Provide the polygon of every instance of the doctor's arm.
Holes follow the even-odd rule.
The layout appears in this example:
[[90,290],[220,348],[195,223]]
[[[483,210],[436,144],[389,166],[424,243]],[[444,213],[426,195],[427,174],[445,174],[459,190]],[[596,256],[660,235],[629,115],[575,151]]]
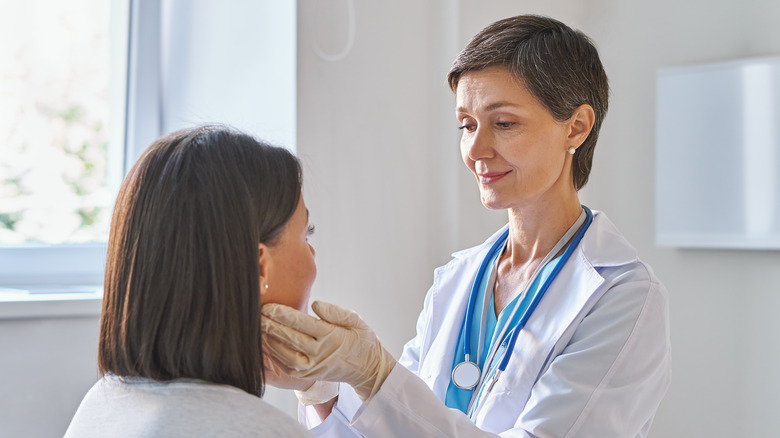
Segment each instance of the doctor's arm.
[[[317,406],[307,406],[302,403],[299,405],[298,414],[299,421],[317,436],[351,436],[349,432],[356,433],[349,423],[363,403],[349,384],[342,383],[339,387],[337,404],[328,408]],[[421,358],[423,332],[431,316],[432,307],[430,302],[431,294],[426,294],[424,307],[417,320],[417,336],[407,342],[398,363],[414,374],[418,374]]]
[[[670,362],[667,299],[666,292],[661,285],[643,278],[614,284],[599,298],[579,324],[571,326],[563,344],[552,352],[547,365],[542,369],[525,406],[517,408],[514,425],[507,430],[495,430],[502,437],[545,438],[560,437],[589,437],[618,438],[646,436],[656,410],[670,383]],[[447,408],[416,375],[396,365],[380,390],[353,421],[353,427],[368,437],[410,436],[429,437],[474,437],[497,436],[479,429],[462,412]],[[485,412],[484,424],[495,424],[497,412]]]
[[[618,285],[607,291],[577,326],[573,327],[569,342],[558,351],[553,351],[549,363],[541,372],[524,408],[518,407],[514,428],[500,432],[500,436],[525,437],[595,436],[612,437],[644,436],[657,406],[669,383],[668,320],[665,291],[660,285],[639,282]],[[498,435],[479,430],[463,412],[447,408],[418,376],[400,366],[395,366],[384,378],[384,382],[351,419],[351,426],[368,437],[412,436],[427,437],[494,437]],[[291,373],[306,374],[308,359],[322,353],[322,347],[309,335],[304,336],[312,338],[293,348],[314,350],[307,353],[296,352],[288,366],[301,368]],[[265,328],[272,336],[292,330],[284,324],[301,327],[299,316],[293,309],[277,309],[272,329]],[[332,368],[340,368],[345,382],[350,383],[350,374],[361,361],[356,358],[347,359],[327,355]],[[290,349],[292,344],[286,342],[283,348]]]
[[[355,313],[327,303],[314,302],[312,308],[322,321],[287,307],[276,305],[263,306],[263,329],[269,338],[269,351],[282,363],[286,373],[298,377],[342,381],[350,384],[363,402],[351,423],[352,427],[367,437],[415,436],[420,437],[494,437],[498,436],[480,430],[462,412],[447,408],[419,377],[402,365],[398,365],[381,346],[375,336]],[[415,358],[409,352],[415,347],[407,345],[406,362],[415,367]],[[344,330],[348,333],[332,334]]]

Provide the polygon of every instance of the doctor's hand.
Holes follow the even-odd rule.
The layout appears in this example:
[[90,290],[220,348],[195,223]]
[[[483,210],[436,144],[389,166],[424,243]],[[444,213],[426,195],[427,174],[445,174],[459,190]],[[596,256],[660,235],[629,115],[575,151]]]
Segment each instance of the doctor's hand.
[[290,389],[300,391],[304,391],[310,388],[316,382],[311,379],[304,379],[291,376],[285,373],[283,369],[269,350],[265,337],[263,337],[263,359],[265,383],[281,389]]
[[299,378],[348,383],[353,387],[360,398],[366,403],[377,392],[397,361],[384,349],[374,333],[356,313],[332,304],[316,301],[312,305],[312,310],[322,319],[318,319],[289,307],[277,304],[267,304],[262,307],[263,317],[261,321],[268,347],[266,351],[272,353],[285,374]]

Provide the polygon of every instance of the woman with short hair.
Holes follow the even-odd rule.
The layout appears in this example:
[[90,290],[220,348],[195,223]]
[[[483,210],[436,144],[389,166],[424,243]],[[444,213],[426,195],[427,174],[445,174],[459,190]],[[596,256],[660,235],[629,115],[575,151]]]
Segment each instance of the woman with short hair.
[[608,81],[595,47],[586,35],[548,17],[524,15],[496,21],[476,35],[456,59],[447,78],[456,98],[456,116],[462,130],[461,157],[475,177],[485,208],[507,210],[509,223],[480,245],[454,254],[454,260],[436,271],[417,324],[417,335],[405,347],[398,364],[357,315],[339,307],[317,302],[311,306],[321,320],[277,304],[262,308],[270,351],[288,375],[344,383],[336,393],[323,391],[323,384],[302,393],[307,405],[338,399],[329,416],[306,408],[303,418],[317,435],[383,437],[600,437],[646,437],[671,376],[667,290],[604,213],[591,210],[579,202],[578,192],[587,182],[598,134],[608,106]]

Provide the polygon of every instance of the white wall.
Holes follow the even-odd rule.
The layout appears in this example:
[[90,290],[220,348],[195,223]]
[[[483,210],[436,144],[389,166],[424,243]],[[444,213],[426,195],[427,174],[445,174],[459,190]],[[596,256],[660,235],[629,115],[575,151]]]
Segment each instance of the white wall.
[[[349,0],[331,0],[314,2],[299,1],[298,82],[298,152],[304,163],[304,195],[317,230],[312,240],[316,249],[319,274],[313,290],[314,297],[356,309],[375,329],[392,353],[399,355],[403,345],[414,333],[415,323],[435,267],[448,261],[450,253],[464,245],[472,245],[484,239],[484,232],[470,226],[484,216],[460,214],[466,203],[471,211],[482,212],[477,193],[460,162],[453,100],[444,78],[457,49],[457,8],[446,1],[355,2],[355,44],[343,59],[334,62],[321,58],[312,46],[328,53],[339,53],[349,40]],[[460,200],[464,190],[472,194],[467,203]]]
[[201,123],[223,122],[276,144],[295,146],[295,52],[296,32],[295,28],[296,2],[282,1],[233,0],[217,2],[209,0],[162,0],[161,71],[160,97],[161,108],[160,115],[162,133]]
[[[732,1],[664,0],[629,5],[615,1],[594,2],[594,10],[585,18],[583,27],[598,41],[612,79],[613,96],[612,107],[597,156],[595,177],[589,192],[595,205],[606,210],[655,269],[670,291],[671,298],[674,375],[671,389],[656,420],[653,436],[773,436],[780,428],[776,408],[780,403],[780,343],[773,313],[780,303],[777,285],[780,281],[780,251],[701,251],[658,248],[653,245],[654,209],[654,70],[663,67],[780,54],[780,35],[777,31],[776,17],[780,16],[780,3],[757,0]],[[712,214],[718,214],[718,209],[737,208],[741,206],[713,205]]]
[[46,438],[62,436],[85,393],[97,379],[97,348],[99,324],[99,315],[87,316],[57,317],[14,319],[0,319],[0,437]]

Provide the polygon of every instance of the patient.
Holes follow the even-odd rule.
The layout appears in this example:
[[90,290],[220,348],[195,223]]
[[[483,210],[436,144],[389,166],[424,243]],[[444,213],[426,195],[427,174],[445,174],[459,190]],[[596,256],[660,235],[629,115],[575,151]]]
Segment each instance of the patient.
[[227,437],[274,436],[297,437],[310,436],[308,430],[261,399],[265,384],[303,390],[313,382],[284,379],[264,368],[260,324],[260,302],[275,302],[305,310],[316,271],[313,250],[308,241],[308,214],[301,195],[301,171],[297,159],[285,149],[271,146],[227,127],[204,126],[175,132],[156,140],[143,154],[123,182],[115,206],[108,245],[98,361],[102,377],[85,396],[66,433],[66,437],[165,437],[216,436]]

